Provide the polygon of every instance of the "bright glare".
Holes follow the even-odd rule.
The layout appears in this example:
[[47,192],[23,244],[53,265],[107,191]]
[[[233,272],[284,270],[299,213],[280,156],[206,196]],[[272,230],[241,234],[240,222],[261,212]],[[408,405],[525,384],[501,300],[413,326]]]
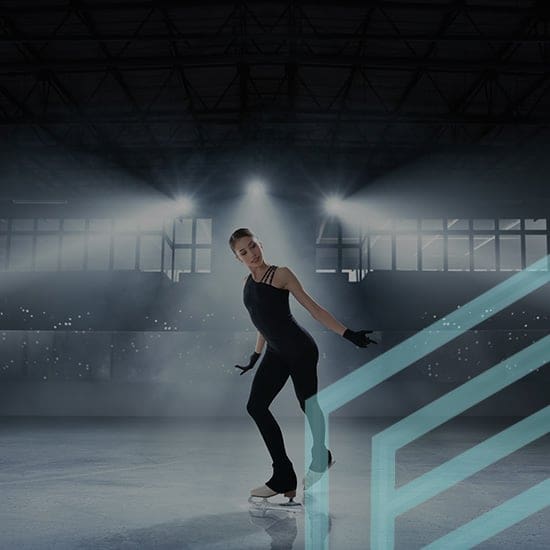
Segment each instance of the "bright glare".
[[342,199],[336,196],[331,196],[325,200],[325,208],[328,213],[332,215],[335,215],[341,212],[344,204]]
[[256,180],[256,181],[251,182],[248,186],[248,192],[253,196],[259,196],[265,193],[265,185],[261,182]]
[[181,197],[176,200],[177,210],[177,214],[181,215],[185,215],[190,213],[192,211],[193,207],[193,203],[191,199],[187,197]]

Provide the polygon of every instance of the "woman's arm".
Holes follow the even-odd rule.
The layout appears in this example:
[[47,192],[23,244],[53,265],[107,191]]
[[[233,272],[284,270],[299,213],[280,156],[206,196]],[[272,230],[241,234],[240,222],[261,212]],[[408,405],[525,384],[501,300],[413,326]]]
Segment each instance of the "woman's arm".
[[329,329],[342,336],[347,328],[341,323],[329,312],[315,301],[304,289],[292,271],[287,267],[281,267],[283,283],[285,288],[290,291],[297,300],[304,308],[308,310],[312,317]]
[[255,347],[255,352],[259,354],[262,352],[265,343],[265,339],[262,334],[258,331],[257,335],[257,339]]
[[320,306],[315,317],[314,318],[325,326],[329,329],[342,336],[346,330],[346,327],[341,323],[328,311]]

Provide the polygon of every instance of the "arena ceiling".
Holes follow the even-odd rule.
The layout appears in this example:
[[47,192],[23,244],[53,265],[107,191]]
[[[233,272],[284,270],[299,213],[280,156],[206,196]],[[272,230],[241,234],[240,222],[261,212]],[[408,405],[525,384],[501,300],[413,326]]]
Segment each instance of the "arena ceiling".
[[550,119],[550,3],[543,1],[481,0],[470,1],[424,0],[286,2],[162,1],[0,1],[0,136],[4,167],[19,162],[18,174],[32,169],[47,188],[78,166],[115,166],[154,185],[175,172],[181,177],[215,178],[237,165],[260,167],[275,160],[307,169],[339,165],[352,166],[356,176],[378,174],[420,154],[449,147],[470,148],[498,157],[504,151],[527,149],[547,136]]

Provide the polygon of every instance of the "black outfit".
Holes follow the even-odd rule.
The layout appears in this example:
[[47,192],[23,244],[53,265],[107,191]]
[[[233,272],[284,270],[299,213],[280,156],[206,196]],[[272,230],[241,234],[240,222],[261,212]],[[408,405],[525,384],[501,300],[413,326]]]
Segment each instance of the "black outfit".
[[[243,295],[244,303],[256,328],[266,338],[267,348],[253,379],[247,410],[256,423],[273,460],[274,476],[266,483],[273,491],[282,492],[296,487],[296,478],[291,462],[286,453],[282,433],[278,424],[269,410],[270,405],[290,376],[301,408],[305,413],[305,400],[317,393],[318,382],[317,375],[318,348],[311,335],[297,323],[289,309],[289,290],[274,287],[271,282],[277,266],[272,265],[266,270],[259,284],[249,275],[244,287]],[[314,400],[308,420],[312,431],[314,448],[327,452],[324,442],[325,432],[324,418],[317,402]]]

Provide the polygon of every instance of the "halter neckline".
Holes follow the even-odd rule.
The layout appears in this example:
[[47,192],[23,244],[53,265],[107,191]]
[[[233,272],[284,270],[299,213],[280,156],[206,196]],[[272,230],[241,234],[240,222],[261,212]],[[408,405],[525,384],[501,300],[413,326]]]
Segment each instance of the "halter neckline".
[[252,273],[250,275],[253,281],[257,284],[262,283],[268,280],[269,279],[269,283],[270,285],[273,277],[273,274],[277,268],[278,267],[272,264],[272,265],[268,266],[268,267],[261,277],[260,281],[256,281],[253,276]]

